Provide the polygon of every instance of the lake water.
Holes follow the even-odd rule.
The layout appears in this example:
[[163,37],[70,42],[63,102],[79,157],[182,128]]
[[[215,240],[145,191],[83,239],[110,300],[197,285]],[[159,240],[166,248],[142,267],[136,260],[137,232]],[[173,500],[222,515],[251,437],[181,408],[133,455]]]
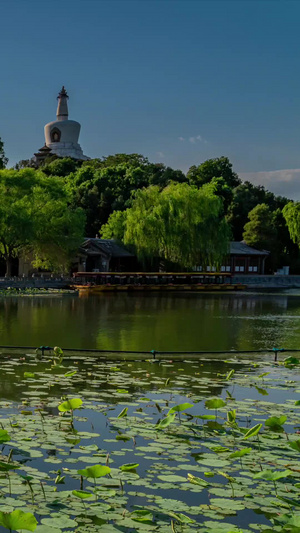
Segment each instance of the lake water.
[[[300,376],[298,367],[290,368],[245,356],[240,360],[229,361],[195,360],[177,361],[168,356],[162,361],[110,361],[85,355],[66,357],[60,365],[48,352],[43,356],[23,350],[21,356],[6,355],[3,349],[0,378],[0,440],[1,444],[0,479],[1,512],[10,512],[21,509],[33,513],[38,523],[36,533],[118,533],[148,532],[217,533],[235,531],[253,533],[279,521],[278,510],[285,520],[288,506],[276,497],[290,498],[295,518],[300,521],[298,509],[293,502],[299,498],[299,410]],[[297,294],[177,294],[160,295],[108,294],[81,298],[77,296],[9,297],[0,299],[0,344],[23,345],[57,344],[64,347],[127,350],[248,350],[280,346],[298,349],[300,298]],[[83,402],[71,421],[70,412],[62,414],[62,405],[67,400]],[[93,481],[88,469],[97,465],[110,465],[108,474]],[[281,476],[274,486],[266,477],[256,478],[270,469]],[[275,415],[281,424],[272,428],[269,423]],[[138,512],[147,512],[148,520],[140,522]],[[9,474],[4,470],[8,461],[13,461]],[[86,490],[83,501],[78,495],[81,489]],[[0,523],[0,533],[7,531]],[[282,531],[280,524],[273,531]]]
[[300,294],[294,293],[246,293],[230,294],[214,293],[204,294],[183,292],[171,294],[108,294],[80,297],[75,295],[10,297],[0,298],[0,344],[31,346],[48,345],[58,345],[63,347],[114,350],[172,350],[246,350],[277,347],[292,348],[300,348]]
[[[240,533],[255,533],[287,513],[287,505],[275,496],[289,499],[296,520],[300,520],[298,506],[300,476],[299,471],[299,408],[294,401],[299,399],[299,370],[269,363],[255,364],[251,361],[218,362],[193,360],[187,361],[102,361],[89,357],[65,359],[61,366],[50,356],[27,355],[23,357],[2,356],[0,377],[1,439],[0,483],[0,533],[8,532],[1,525],[1,514],[20,510],[33,513],[38,523],[35,533],[167,533],[173,531],[184,533],[225,533],[236,531]],[[77,405],[72,424],[70,412],[61,416],[66,397]],[[110,468],[94,480],[90,469],[103,468],[107,464]],[[275,485],[263,475],[271,470],[280,475]],[[271,428],[267,422],[274,415],[281,418],[279,427]],[[141,511],[148,514],[146,522],[139,520]],[[79,499],[82,488],[87,501]],[[11,471],[6,473],[5,468],[10,460]],[[281,525],[271,531],[283,531]]]

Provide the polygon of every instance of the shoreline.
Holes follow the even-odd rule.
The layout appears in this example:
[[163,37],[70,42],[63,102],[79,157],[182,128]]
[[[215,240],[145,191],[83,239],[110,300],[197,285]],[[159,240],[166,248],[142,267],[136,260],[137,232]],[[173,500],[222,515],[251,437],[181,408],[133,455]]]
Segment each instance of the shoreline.
[[40,297],[44,298],[69,296],[84,297],[101,297],[109,295],[110,299],[114,295],[126,295],[129,297],[137,296],[150,297],[161,295],[161,297],[179,295],[183,296],[194,295],[202,296],[206,295],[233,296],[238,296],[259,297],[264,295],[275,296],[289,296],[300,297],[300,289],[297,287],[248,287],[242,290],[221,291],[211,290],[204,290],[200,291],[192,290],[181,290],[171,291],[167,290],[153,291],[103,291],[95,293],[89,293],[80,294],[80,291],[70,288],[66,289],[42,288],[28,288],[24,287],[20,288],[13,287],[3,288],[0,287],[0,298],[16,298]]
[[[57,294],[70,293],[78,294],[75,280],[72,278],[59,278],[55,279],[51,278],[34,278],[30,279],[10,278],[0,278],[0,295],[4,295],[12,294],[16,295],[21,294],[50,294],[59,293]],[[237,274],[232,276],[232,285],[244,285],[242,292],[267,292],[271,290],[279,292],[291,289],[300,289],[300,275],[290,275],[286,276],[282,275],[241,275]],[[237,290],[232,289],[225,292],[236,293],[241,292],[241,289]],[[201,292],[211,292],[208,288],[203,288]],[[173,292],[167,289],[164,291],[161,287],[159,292]],[[191,288],[182,292],[194,292]],[[181,292],[178,287],[175,292]],[[143,293],[148,291],[139,290]],[[224,292],[220,290],[215,292]]]

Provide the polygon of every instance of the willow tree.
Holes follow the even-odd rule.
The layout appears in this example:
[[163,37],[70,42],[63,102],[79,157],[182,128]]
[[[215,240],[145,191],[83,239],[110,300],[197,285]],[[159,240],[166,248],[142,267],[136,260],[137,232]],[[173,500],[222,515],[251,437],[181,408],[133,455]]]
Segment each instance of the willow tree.
[[158,257],[186,268],[191,268],[196,265],[219,265],[228,251],[229,238],[230,234],[229,228],[223,216],[223,207],[222,200],[214,194],[214,188],[210,185],[206,185],[199,189],[184,183],[182,184],[172,184],[161,191],[159,187],[153,186],[137,191],[131,207],[121,215],[113,214],[102,229],[102,236],[106,238],[119,238],[123,230],[123,243],[135,247],[138,258],[142,260]]
[[300,248],[300,202],[290,202],[283,207],[282,213],[285,219],[289,232],[291,238],[294,243]]

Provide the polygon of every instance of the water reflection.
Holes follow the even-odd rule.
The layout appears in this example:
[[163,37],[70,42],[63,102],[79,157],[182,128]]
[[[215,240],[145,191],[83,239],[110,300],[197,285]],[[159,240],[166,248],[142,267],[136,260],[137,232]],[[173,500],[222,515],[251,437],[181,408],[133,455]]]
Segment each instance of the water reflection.
[[219,294],[179,293],[153,294],[103,294],[81,298],[76,296],[0,298],[0,344],[37,346],[44,344],[78,348],[97,348],[111,350],[228,350],[232,349],[249,350],[276,346],[298,348],[300,337],[300,296],[279,294]]

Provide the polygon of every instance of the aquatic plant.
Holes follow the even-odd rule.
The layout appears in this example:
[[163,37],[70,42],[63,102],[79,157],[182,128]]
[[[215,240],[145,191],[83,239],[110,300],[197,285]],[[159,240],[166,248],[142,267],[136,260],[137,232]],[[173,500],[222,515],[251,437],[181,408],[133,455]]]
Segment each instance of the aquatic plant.
[[[66,358],[59,348],[54,353],[35,360],[11,358],[0,362],[3,379],[14,389],[14,396],[0,398],[0,441],[2,449],[0,460],[0,509],[3,516],[0,526],[12,530],[26,530],[26,524],[11,520],[21,518],[20,511],[33,517],[27,524],[39,533],[93,533],[97,532],[178,533],[219,533],[296,532],[300,521],[299,420],[300,374],[296,367],[255,364],[249,361],[218,363],[218,376],[211,364],[195,361],[177,363],[168,361],[158,363],[121,361],[117,363],[92,359]],[[258,384],[263,382],[268,396],[260,394]],[[49,359],[59,364],[49,368]]]
[[22,529],[28,531],[35,531],[37,525],[37,521],[32,513],[26,513],[21,510],[15,510],[11,512],[0,512],[0,524],[9,530],[10,532]]

